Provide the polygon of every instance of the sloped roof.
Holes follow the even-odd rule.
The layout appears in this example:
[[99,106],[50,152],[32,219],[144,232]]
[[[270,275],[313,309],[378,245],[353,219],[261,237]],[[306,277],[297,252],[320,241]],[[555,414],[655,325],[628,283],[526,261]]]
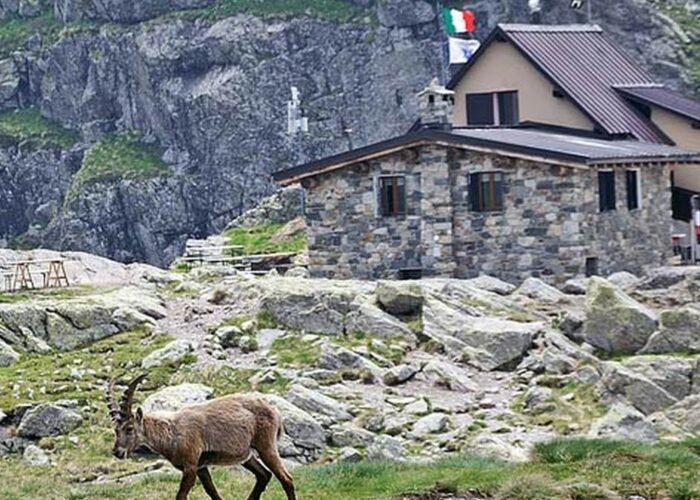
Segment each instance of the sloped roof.
[[666,145],[630,140],[619,140],[615,141],[521,128],[489,128],[481,129],[466,128],[450,130],[424,129],[371,145],[273,173],[274,180],[283,184],[289,184],[323,173],[340,169],[364,161],[388,155],[406,149],[427,144],[438,144],[446,146],[455,146],[509,156],[543,158],[566,164],[594,165],[639,162],[687,162],[700,163],[700,153],[692,152]]
[[499,24],[476,54],[450,81],[447,88],[454,88],[493,41],[500,38],[511,43],[585,114],[607,134],[614,136],[629,136],[639,140],[661,143],[668,142],[666,136],[652,123],[631,106],[614,88],[624,86],[643,86],[654,84],[654,80],[617,46],[606,37],[600,27],[595,25],[541,25]]
[[700,124],[700,102],[692,100],[661,85],[656,85],[652,86],[622,86],[617,88],[618,92],[622,93],[624,96],[633,100],[637,100],[660,107],[696,121]]

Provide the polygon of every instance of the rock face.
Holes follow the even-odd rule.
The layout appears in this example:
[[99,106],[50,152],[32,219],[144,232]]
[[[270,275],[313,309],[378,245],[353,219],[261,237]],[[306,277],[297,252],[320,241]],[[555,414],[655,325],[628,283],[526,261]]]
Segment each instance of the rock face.
[[679,309],[662,311],[659,316],[660,326],[659,330],[650,337],[647,343],[642,352],[649,353],[682,352],[693,353],[700,353],[700,310],[693,307],[687,307]]
[[586,318],[583,335],[585,340],[596,347],[608,352],[633,353],[642,349],[656,329],[658,323],[656,314],[648,308],[637,302],[613,285],[602,278],[593,278],[589,280],[586,302]]
[[20,437],[35,439],[43,437],[63,435],[68,433],[75,429],[82,424],[83,419],[79,414],[72,410],[53,404],[42,404],[29,410],[22,419],[17,431]]
[[148,369],[165,364],[176,363],[180,361],[193,351],[193,347],[190,341],[175,341],[160,349],[155,351],[145,358],[143,360],[141,364],[144,369]]

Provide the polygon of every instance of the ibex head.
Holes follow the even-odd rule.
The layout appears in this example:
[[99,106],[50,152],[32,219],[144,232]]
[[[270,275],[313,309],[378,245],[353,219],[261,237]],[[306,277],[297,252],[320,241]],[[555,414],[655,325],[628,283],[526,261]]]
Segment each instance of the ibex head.
[[113,455],[120,459],[125,459],[132,452],[144,445],[143,418],[143,413],[140,407],[134,415],[132,408],[134,393],[138,385],[146,378],[145,374],[136,377],[130,381],[126,390],[119,404],[114,394],[114,389],[117,379],[112,379],[109,384],[107,398],[109,410],[116,436],[116,440],[113,449]]

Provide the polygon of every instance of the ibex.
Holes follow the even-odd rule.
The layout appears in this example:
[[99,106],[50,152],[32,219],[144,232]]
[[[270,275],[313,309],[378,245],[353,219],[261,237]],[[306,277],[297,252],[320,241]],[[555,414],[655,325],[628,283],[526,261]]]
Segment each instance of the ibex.
[[234,395],[187,407],[175,413],[144,413],[140,407],[134,415],[132,411],[134,392],[146,376],[141,375],[130,381],[119,405],[114,394],[116,379],[109,383],[107,395],[109,410],[116,436],[113,454],[120,459],[126,459],[128,454],[143,446],[164,457],[183,473],[176,500],[186,500],[198,477],[209,497],[214,500],[221,500],[207,467],[213,465],[241,465],[256,476],[256,484],[248,500],[259,500],[273,473],[282,484],[288,500],[296,500],[292,477],[285,468],[278,453],[277,442],[282,432],[281,416],[269,403],[253,395]]

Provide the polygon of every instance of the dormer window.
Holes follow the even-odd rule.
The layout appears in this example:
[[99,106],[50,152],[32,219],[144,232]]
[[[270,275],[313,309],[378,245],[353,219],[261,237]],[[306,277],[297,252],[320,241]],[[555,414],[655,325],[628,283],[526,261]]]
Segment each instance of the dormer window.
[[519,116],[518,91],[508,91],[506,92],[482,93],[467,94],[467,117],[468,125],[473,126],[510,126],[519,124]]

